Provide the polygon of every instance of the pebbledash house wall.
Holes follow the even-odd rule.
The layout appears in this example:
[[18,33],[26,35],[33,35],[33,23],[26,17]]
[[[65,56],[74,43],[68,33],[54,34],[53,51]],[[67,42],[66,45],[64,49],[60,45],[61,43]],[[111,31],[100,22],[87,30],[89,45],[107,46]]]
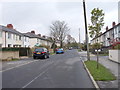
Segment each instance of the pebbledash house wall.
[[118,3],[118,23],[120,23],[120,0]]
[[120,50],[109,50],[109,59],[115,62],[120,63]]

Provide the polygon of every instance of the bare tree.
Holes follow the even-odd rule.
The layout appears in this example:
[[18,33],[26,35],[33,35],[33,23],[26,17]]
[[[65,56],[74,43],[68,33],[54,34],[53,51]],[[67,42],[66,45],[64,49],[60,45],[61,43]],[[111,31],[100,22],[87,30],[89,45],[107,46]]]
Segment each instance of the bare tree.
[[50,27],[50,34],[54,41],[55,44],[57,42],[55,41],[60,41],[60,45],[61,49],[63,46],[63,42],[65,39],[70,29],[67,24],[67,23],[64,22],[66,21],[55,21],[55,23],[54,21]]

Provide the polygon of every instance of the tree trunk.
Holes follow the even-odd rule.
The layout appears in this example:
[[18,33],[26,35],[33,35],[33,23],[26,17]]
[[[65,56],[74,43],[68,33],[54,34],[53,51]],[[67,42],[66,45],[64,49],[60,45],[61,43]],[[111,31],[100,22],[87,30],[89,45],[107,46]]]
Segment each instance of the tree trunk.
[[60,48],[63,48],[63,43],[64,42],[60,41]]
[[97,49],[97,70],[99,67],[99,63],[98,65],[99,61],[99,56],[98,47]]
[[54,40],[53,48],[54,54],[55,52],[55,42]]
[[99,63],[98,65],[99,61],[99,55],[98,48],[99,50],[98,43],[98,38],[97,41],[97,69],[99,69]]

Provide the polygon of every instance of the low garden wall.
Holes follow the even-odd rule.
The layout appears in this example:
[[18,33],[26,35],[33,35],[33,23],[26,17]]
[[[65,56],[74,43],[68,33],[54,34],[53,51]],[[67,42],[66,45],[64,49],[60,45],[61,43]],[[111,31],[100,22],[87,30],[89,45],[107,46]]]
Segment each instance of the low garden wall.
[[30,48],[18,47],[14,48],[16,47],[11,47],[9,48],[2,48],[1,53],[0,51],[1,60],[5,60],[18,59],[21,57],[26,56],[30,57],[31,55],[32,57],[32,53]]
[[4,51],[0,52],[0,54],[2,59],[0,60],[8,60],[15,59],[19,59],[19,51]]
[[120,63],[120,50],[109,50],[109,59],[116,62]]

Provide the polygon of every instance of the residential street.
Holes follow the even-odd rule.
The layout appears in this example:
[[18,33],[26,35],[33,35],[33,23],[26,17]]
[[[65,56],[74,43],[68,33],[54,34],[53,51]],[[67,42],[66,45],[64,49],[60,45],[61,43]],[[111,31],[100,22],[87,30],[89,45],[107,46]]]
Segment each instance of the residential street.
[[[5,68],[7,65],[5,67],[3,65],[4,69],[3,73],[2,71],[2,76],[3,88],[94,88],[94,86],[85,69],[82,62],[81,63],[80,57],[77,51],[78,50],[69,50],[62,54],[53,55],[48,59],[37,59],[35,60],[31,58],[32,59],[29,59],[25,60],[26,62],[27,60],[31,63],[29,63],[24,65],[22,64],[21,66],[13,68],[11,68],[11,67],[14,67],[14,63],[11,65],[13,66],[9,67],[8,68],[12,69],[9,69]],[[22,61],[24,62],[24,60],[21,61],[22,63]],[[34,61],[32,62],[29,61]],[[16,60],[15,62],[17,62]]]

